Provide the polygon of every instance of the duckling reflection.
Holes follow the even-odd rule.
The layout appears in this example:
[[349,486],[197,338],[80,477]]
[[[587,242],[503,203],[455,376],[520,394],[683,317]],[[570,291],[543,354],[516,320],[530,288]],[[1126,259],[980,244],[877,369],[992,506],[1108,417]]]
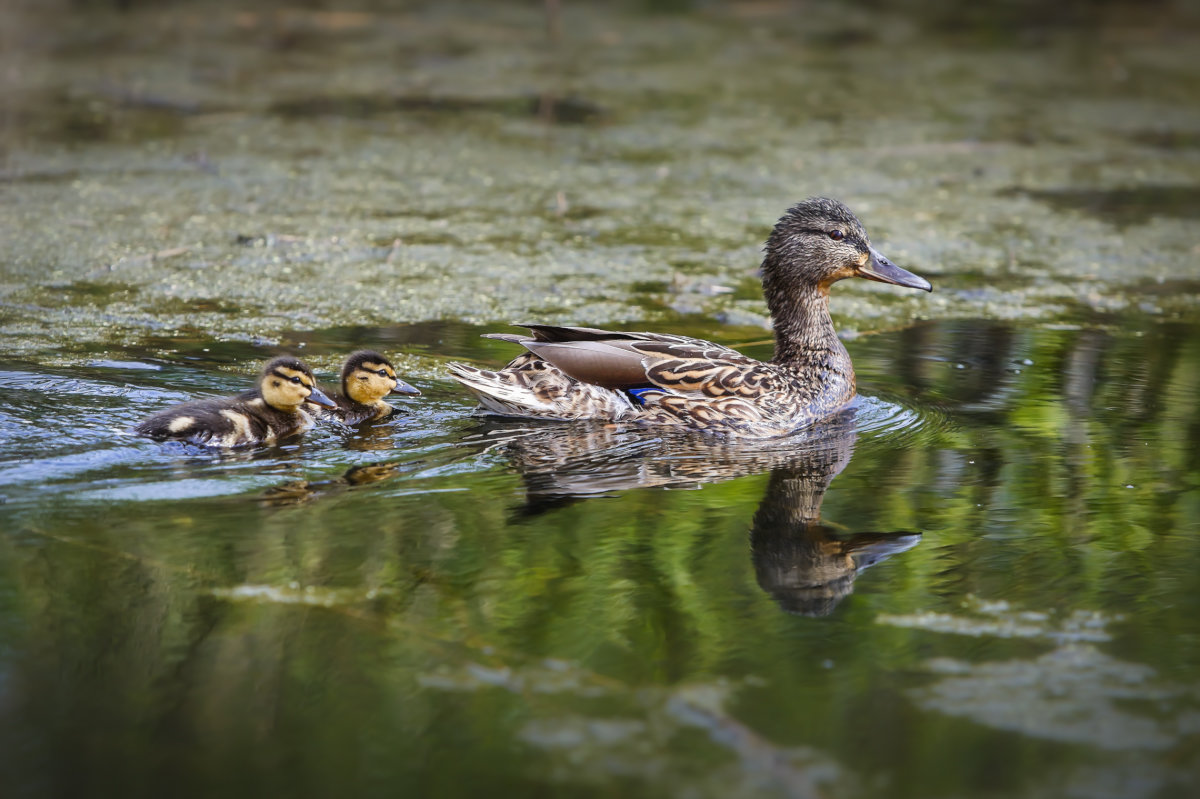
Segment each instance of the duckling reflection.
[[387,425],[379,426],[364,425],[357,427],[347,426],[338,430],[344,447],[349,450],[365,452],[370,451],[394,451],[397,446],[395,429]]
[[475,440],[502,451],[523,477],[527,498],[520,515],[537,514],[569,502],[637,487],[698,488],[703,484],[771,471],[767,490],[755,513],[750,534],[751,555],[759,586],[787,612],[808,616],[828,616],[851,591],[860,571],[919,544],[922,535],[910,532],[838,534],[820,521],[822,500],[831,482],[849,463],[856,440],[855,412],[852,408],[801,434],[769,443],[719,442],[696,435],[654,434],[643,429],[612,426],[564,426],[551,431],[487,423]]
[[297,480],[291,481],[266,489],[258,498],[267,505],[294,505],[310,501],[317,497],[383,481],[396,476],[412,472],[422,465],[423,461],[382,461],[352,466],[339,477],[319,481]]

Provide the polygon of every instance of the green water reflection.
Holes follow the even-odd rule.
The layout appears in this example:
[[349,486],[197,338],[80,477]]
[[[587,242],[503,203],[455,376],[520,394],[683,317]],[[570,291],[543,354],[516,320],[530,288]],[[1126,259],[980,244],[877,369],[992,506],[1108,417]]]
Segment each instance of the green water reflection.
[[[1122,325],[1053,330],[968,322],[931,324],[849,342],[866,398],[848,415],[805,439],[748,450],[725,443],[660,438],[614,428],[534,427],[468,419],[469,401],[444,380],[420,382],[428,402],[408,404],[401,421],[358,436],[318,430],[296,446],[225,460],[115,436],[111,429],[168,400],[183,373],[217,391],[237,381],[203,360],[188,369],[132,370],[128,364],[73,372],[78,397],[57,423],[77,439],[28,432],[40,419],[35,390],[69,378],[5,367],[0,567],[0,764],[8,795],[427,795],[511,794],[755,796],[1190,796],[1200,767],[1200,328],[1122,320]],[[357,330],[366,345],[406,336],[434,357],[502,358],[470,328]],[[91,454],[101,462],[54,479],[21,480],[23,471]],[[336,350],[342,331],[308,336]]]

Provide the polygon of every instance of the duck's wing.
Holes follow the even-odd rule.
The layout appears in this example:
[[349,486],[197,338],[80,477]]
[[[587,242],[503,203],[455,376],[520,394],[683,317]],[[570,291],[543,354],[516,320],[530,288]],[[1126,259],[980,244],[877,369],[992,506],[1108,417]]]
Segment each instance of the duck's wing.
[[520,344],[567,375],[584,383],[619,390],[657,388],[670,393],[715,398],[729,396],[752,398],[775,388],[778,376],[773,368],[727,347],[691,337],[665,334],[607,331],[589,328],[560,327],[543,325],[521,325],[533,331],[531,336],[496,334],[489,336]]

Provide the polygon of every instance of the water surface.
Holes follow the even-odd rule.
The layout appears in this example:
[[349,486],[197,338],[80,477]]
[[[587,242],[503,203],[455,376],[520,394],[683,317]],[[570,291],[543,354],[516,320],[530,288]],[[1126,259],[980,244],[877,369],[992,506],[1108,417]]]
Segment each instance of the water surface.
[[[4,535],[0,591],[4,774],[17,795],[155,792],[168,782],[179,795],[419,791],[462,795],[479,791],[784,796],[1102,795],[1113,784],[1123,796],[1187,796],[1196,788],[1200,645],[1199,450],[1200,330],[1193,326],[1026,328],[975,322],[930,324],[850,343],[865,395],[847,412],[801,437],[752,446],[609,427],[507,423],[470,418],[470,402],[444,380],[416,380],[425,394],[396,421],[354,433],[324,427],[282,446],[230,455],[130,438],[121,430],[152,409],[188,395],[237,389],[243,381],[216,358],[164,362],[130,349],[126,359],[55,371],[9,362],[0,371]],[[370,345],[407,337],[439,357],[496,357],[474,328],[375,329]],[[310,340],[338,342],[339,331],[309,331]]]

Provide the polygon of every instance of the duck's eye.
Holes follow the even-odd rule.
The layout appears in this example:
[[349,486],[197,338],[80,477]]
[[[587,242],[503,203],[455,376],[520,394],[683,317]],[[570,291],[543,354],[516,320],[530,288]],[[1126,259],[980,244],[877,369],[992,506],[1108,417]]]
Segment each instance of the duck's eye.
[[290,378],[290,381],[295,384],[299,384],[302,382],[300,377],[298,376],[294,376]]
[[385,369],[380,369],[377,373],[381,376],[386,378],[390,377]]
[[841,230],[835,229],[829,232],[830,238],[836,241],[840,241],[844,239],[845,235]]

